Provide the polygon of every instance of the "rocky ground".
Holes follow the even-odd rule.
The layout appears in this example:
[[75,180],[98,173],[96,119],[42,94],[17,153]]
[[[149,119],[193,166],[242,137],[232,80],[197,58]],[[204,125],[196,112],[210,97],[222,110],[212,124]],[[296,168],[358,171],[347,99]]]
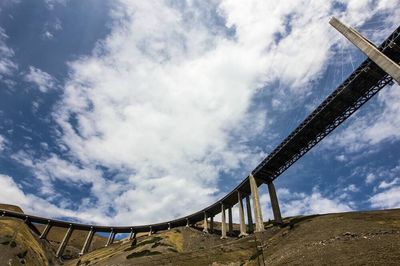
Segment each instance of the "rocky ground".
[[[254,234],[240,239],[233,237],[221,240],[217,234],[205,234],[201,232],[200,226],[175,228],[169,231],[158,232],[150,236],[142,235],[137,238],[135,245],[130,240],[121,240],[108,247],[102,247],[106,241],[104,237],[97,236],[91,251],[78,259],[77,254],[84,240],[85,234],[77,232],[73,239],[63,260],[55,260],[54,252],[64,232],[53,232],[53,241],[40,240],[20,221],[7,218],[0,218],[0,265],[185,265],[344,265],[400,265],[400,209],[392,210],[344,213],[294,217],[285,219],[285,225],[280,228],[266,223],[266,232]],[[219,224],[214,225],[218,232]],[[233,229],[238,229],[236,224]]]

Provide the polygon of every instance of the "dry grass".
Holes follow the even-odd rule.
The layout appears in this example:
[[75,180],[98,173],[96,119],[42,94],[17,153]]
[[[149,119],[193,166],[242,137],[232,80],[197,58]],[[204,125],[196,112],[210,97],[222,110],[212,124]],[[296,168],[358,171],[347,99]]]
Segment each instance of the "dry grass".
[[0,247],[1,261],[7,261],[11,265],[18,265],[26,263],[29,265],[49,265],[48,255],[44,248],[32,234],[27,226],[22,221],[10,218],[2,218],[0,220],[0,236],[1,242]]

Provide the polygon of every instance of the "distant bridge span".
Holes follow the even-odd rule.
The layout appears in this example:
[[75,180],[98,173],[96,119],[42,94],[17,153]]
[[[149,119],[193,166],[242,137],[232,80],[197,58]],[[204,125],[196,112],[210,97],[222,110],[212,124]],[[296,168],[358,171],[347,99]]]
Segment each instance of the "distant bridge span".
[[[353,35],[342,32],[348,39],[354,43],[364,52],[362,45],[370,49],[374,49],[375,55],[366,54],[370,56],[339,86],[280,144],[236,187],[223,198],[211,205],[199,211],[184,217],[162,223],[134,226],[103,226],[75,223],[46,218],[0,209],[2,216],[12,217],[24,220],[41,238],[45,238],[52,227],[68,228],[66,234],[57,251],[57,256],[61,256],[74,229],[88,231],[87,237],[80,254],[86,253],[89,249],[94,233],[99,232],[105,232],[110,234],[106,245],[111,245],[117,233],[129,233],[132,240],[138,232],[153,232],[191,224],[204,221],[204,231],[213,231],[213,217],[217,214],[222,213],[221,234],[224,239],[227,234],[227,227],[224,210],[228,209],[228,231],[232,232],[232,207],[239,202],[240,236],[253,232],[253,218],[255,222],[255,231],[263,231],[264,227],[258,193],[258,187],[266,182],[268,186],[274,217],[275,224],[281,224],[282,220],[273,181],[288,168],[349,117],[385,86],[393,82],[393,77],[387,73],[399,76],[400,48],[400,26],[377,48],[372,43],[361,36]],[[333,17],[331,24],[340,31],[340,29],[357,32],[351,28],[347,28]],[[395,62],[393,68],[389,69],[380,64],[380,59]],[[34,227],[34,223],[47,225],[41,233]],[[248,227],[246,229],[243,199],[246,198],[246,208]],[[251,211],[249,196],[253,197],[253,204],[254,218]]]

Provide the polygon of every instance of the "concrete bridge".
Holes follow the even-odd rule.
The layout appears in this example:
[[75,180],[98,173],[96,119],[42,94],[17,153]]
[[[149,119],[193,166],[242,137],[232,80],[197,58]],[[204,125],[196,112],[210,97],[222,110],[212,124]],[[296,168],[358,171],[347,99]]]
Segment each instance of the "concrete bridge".
[[[111,245],[115,238],[116,234],[129,233],[129,239],[134,239],[137,233],[145,232],[151,234],[156,231],[168,230],[174,227],[187,226],[199,222],[203,222],[204,233],[214,233],[214,216],[221,213],[221,238],[226,238],[228,233],[232,233],[233,229],[232,216],[232,206],[239,204],[240,237],[251,233],[264,231],[264,227],[258,188],[263,184],[267,184],[274,218],[273,222],[276,226],[282,224],[282,219],[278,201],[273,181],[289,167],[324,138],[385,86],[393,83],[393,79],[400,84],[400,26],[378,47],[377,47],[355,30],[344,25],[337,18],[332,18],[330,24],[334,27],[369,57],[339,86],[279,145],[236,187],[223,198],[211,205],[199,211],[184,217],[160,223],[136,226],[122,226],[114,227],[75,223],[51,219],[0,209],[0,215],[21,219],[39,235],[41,239],[45,239],[52,228],[56,227],[67,228],[66,233],[56,253],[58,258],[62,255],[74,230],[82,230],[87,231],[87,237],[82,246],[81,254],[87,253],[95,233],[110,233],[106,245]],[[44,230],[40,233],[33,224],[42,224],[46,225]],[[253,210],[250,204],[250,196],[253,202]],[[228,214],[228,222],[226,222],[226,209]],[[245,222],[247,216],[247,225]]]

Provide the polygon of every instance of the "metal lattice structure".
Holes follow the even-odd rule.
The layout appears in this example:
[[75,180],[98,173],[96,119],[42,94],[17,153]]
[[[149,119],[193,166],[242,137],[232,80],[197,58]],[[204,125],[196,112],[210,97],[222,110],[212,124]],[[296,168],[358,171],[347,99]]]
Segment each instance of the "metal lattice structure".
[[[274,180],[288,168],[342,123],[385,86],[393,82],[391,77],[388,75],[374,63],[370,59],[366,59],[341,85],[318,106],[298,127],[255,168],[252,173],[257,177],[266,180]],[[399,43],[400,28],[397,28],[382,44],[379,48],[383,53],[397,62],[400,62],[400,52],[396,42]]]

